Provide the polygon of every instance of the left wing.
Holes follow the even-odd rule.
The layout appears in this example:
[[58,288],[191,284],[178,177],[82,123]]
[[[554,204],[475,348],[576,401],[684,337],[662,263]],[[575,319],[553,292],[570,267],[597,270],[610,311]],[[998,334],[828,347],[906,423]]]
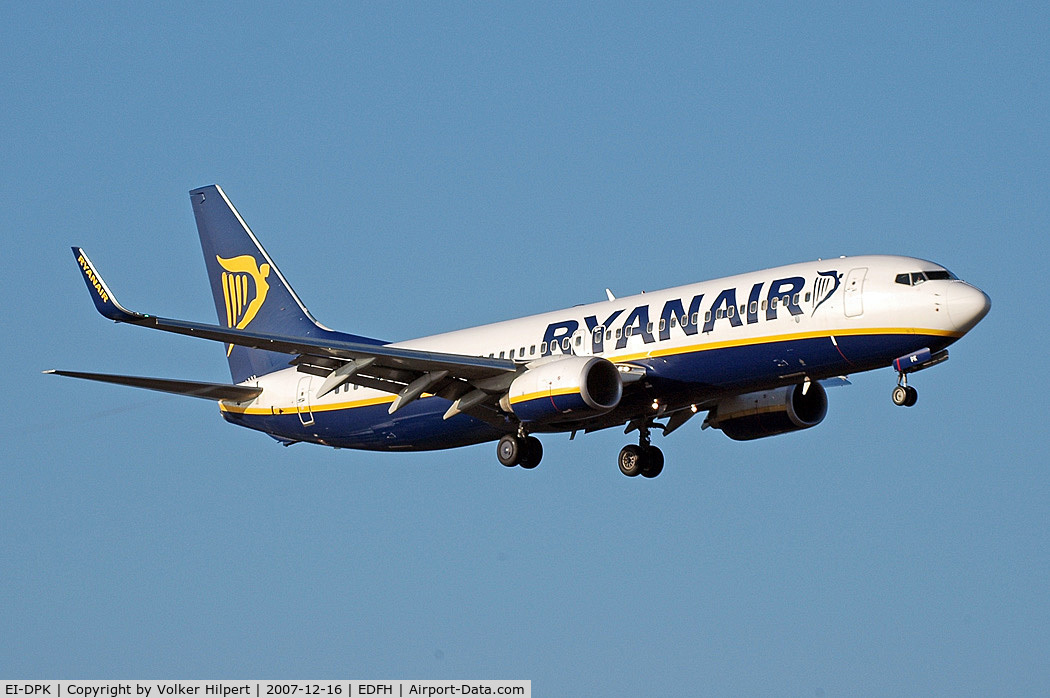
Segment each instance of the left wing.
[[138,325],[168,332],[293,355],[289,363],[301,371],[326,378],[318,393],[322,396],[347,381],[398,395],[390,409],[391,413],[403,407],[427,391],[454,402],[444,417],[449,418],[463,411],[488,421],[497,414],[494,404],[523,368],[509,360],[476,356],[440,353],[353,342],[328,337],[312,338],[282,336],[164,318],[127,310],[115,298],[82,249],[72,247],[98,313],[116,322]]

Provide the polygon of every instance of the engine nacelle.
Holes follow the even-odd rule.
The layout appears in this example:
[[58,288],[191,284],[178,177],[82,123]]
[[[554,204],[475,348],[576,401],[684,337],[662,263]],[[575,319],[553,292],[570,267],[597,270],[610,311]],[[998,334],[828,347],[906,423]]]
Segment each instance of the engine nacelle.
[[618,368],[608,360],[597,357],[568,356],[533,363],[511,385],[501,405],[524,422],[551,422],[578,418],[610,411],[618,405],[622,396],[622,382]]
[[803,395],[804,385],[788,386],[766,391],[761,391],[728,398],[719,403],[707,419],[707,424],[720,429],[729,437],[735,440],[750,440],[814,427],[826,417],[828,403],[825,389],[818,382],[811,382]]

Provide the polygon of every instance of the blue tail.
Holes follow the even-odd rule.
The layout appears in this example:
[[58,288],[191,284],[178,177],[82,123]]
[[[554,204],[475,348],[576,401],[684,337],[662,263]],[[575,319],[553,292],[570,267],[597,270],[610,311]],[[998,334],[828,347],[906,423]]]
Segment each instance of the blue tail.
[[[377,340],[334,332],[320,325],[311,315],[219,186],[213,185],[190,191],[191,200],[220,325],[237,329],[247,329],[290,337],[309,338],[331,337],[378,344]],[[289,367],[290,355],[228,344],[227,353],[232,379],[236,383]]]

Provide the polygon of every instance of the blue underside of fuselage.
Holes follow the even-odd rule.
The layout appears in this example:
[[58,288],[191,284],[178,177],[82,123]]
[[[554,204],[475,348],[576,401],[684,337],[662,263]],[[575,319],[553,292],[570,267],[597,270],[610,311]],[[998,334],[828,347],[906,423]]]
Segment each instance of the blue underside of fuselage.
[[[935,352],[951,344],[955,338],[917,334],[884,334],[852,336],[793,339],[696,351],[655,358],[635,360],[630,363],[646,366],[646,400],[656,399],[670,407],[701,403],[726,395],[799,382],[805,377],[819,379],[889,366],[894,359],[927,346]],[[300,414],[293,411],[282,414],[265,415],[222,412],[228,422],[269,433],[283,441],[304,441],[345,448],[390,451],[443,449],[491,441],[516,430],[516,422],[508,418],[503,429],[463,414],[444,421],[443,416],[451,403],[435,396],[414,401],[392,415],[388,414],[388,403]],[[533,431],[556,431],[580,428],[579,423],[561,428],[549,424]],[[622,424],[635,415],[625,412],[617,423]]]

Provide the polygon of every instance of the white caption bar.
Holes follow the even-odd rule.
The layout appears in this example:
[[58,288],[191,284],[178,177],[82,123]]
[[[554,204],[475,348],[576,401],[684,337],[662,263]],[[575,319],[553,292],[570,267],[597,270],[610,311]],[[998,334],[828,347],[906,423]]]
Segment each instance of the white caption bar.
[[223,680],[217,681],[195,680],[0,680],[3,692],[0,698],[120,698],[126,696],[138,698],[233,698],[239,696],[250,698],[355,698],[365,695],[374,698],[394,697],[483,696],[511,696],[531,698],[531,681],[527,680],[292,680]]

